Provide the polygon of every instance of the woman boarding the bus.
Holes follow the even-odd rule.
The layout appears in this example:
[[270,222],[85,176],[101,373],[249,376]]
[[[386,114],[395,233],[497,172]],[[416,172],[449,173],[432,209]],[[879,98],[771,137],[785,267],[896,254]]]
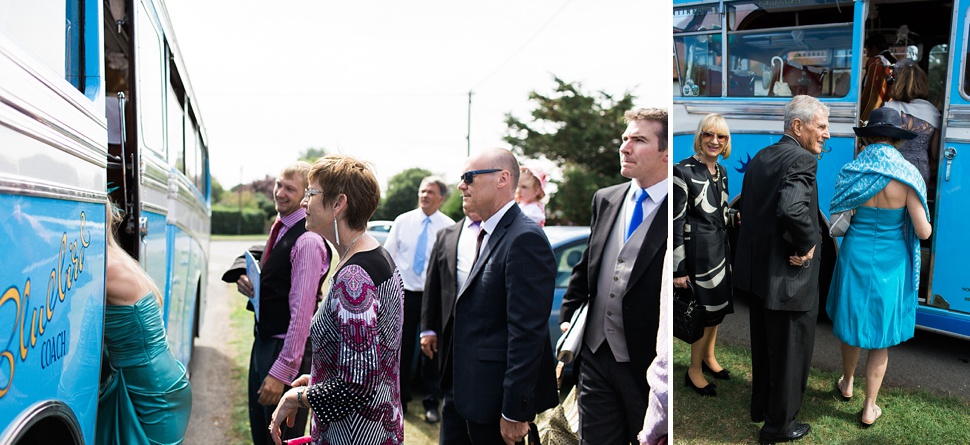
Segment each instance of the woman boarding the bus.
[[920,258],[919,239],[927,239],[931,233],[924,183],[917,169],[903,158],[897,149],[903,141],[915,138],[917,134],[900,128],[900,116],[894,109],[884,107],[873,111],[866,127],[854,127],[855,133],[865,141],[866,147],[855,160],[845,165],[840,172],[831,206],[831,213],[856,211],[843,241],[833,276],[826,308],[828,316],[832,319],[834,335],[841,340],[843,374],[835,384],[843,400],[849,401],[853,394],[854,374],[861,349],[869,349],[866,367],[866,392],[860,421],[863,427],[871,426],[883,413],[876,400],[888,363],[888,348],[913,337],[916,323],[917,292],[919,288]]
[[175,359],[168,346],[161,314],[161,293],[156,285],[138,263],[119,246],[115,234],[120,218],[109,201],[105,276],[106,303],[104,321],[104,341],[113,373],[102,387],[98,407],[96,444],[181,444],[189,422],[192,402],[192,394],[185,367]]

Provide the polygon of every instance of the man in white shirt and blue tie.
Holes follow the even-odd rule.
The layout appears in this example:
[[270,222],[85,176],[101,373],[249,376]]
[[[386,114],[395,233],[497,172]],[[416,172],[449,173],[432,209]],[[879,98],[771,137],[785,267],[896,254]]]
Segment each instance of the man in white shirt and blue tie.
[[[406,412],[407,403],[412,399],[411,390],[411,371],[416,349],[427,266],[435,241],[438,230],[454,224],[453,220],[439,211],[447,195],[448,188],[444,181],[435,177],[426,177],[421,182],[418,193],[418,208],[400,215],[395,219],[384,246],[396,263],[403,279],[405,291],[404,316],[400,366],[400,391],[402,406]],[[420,367],[425,375],[424,380],[427,393],[424,399],[426,421],[433,423],[439,420],[438,406],[437,369],[433,364],[426,364]]]
[[656,344],[660,322],[660,294],[669,221],[667,209],[668,157],[667,143],[668,117],[666,110],[653,108],[628,111],[624,116],[628,125],[619,148],[620,174],[632,181],[597,190],[592,201],[591,235],[581,260],[574,268],[560,311],[561,328],[566,331],[572,316],[584,303],[589,304],[580,355],[579,400],[581,445],[637,443],[636,435],[641,429],[646,411],[649,387],[645,377],[648,366],[656,356]]

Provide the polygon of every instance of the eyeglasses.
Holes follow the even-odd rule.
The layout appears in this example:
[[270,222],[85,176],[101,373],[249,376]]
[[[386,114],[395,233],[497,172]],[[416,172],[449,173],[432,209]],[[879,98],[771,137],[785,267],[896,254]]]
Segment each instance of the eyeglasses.
[[472,184],[474,180],[474,176],[477,175],[497,172],[504,171],[501,169],[485,169],[483,170],[479,170],[469,171],[462,174],[460,178],[465,184]]
[[729,135],[723,134],[716,134],[712,132],[706,131],[701,133],[704,138],[717,138],[718,142],[724,143],[725,142],[729,139]]
[[303,200],[309,200],[312,196],[323,193],[321,192],[323,191],[315,189],[309,188],[308,188],[304,190],[306,191],[305,192]]

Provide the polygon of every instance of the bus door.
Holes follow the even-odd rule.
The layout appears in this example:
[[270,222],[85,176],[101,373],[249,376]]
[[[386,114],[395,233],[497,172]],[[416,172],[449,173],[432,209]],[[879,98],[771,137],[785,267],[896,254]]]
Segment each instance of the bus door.
[[927,51],[931,84],[935,81],[945,82],[942,140],[939,150],[939,162],[936,170],[935,205],[933,219],[932,256],[928,265],[924,263],[923,267],[931,272],[927,280],[930,287],[917,312],[917,324],[922,327],[970,338],[970,276],[967,272],[967,249],[970,245],[970,231],[966,230],[970,198],[970,84],[967,80],[970,73],[967,67],[968,12],[970,1],[961,0],[953,3],[951,24],[946,24],[947,16],[936,17],[941,28],[952,35],[952,39]]

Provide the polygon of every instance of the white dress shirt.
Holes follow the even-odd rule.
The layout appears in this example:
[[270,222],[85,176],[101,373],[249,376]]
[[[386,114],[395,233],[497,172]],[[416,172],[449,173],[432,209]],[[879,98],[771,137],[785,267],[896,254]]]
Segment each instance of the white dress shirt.
[[473,221],[467,216],[464,221],[462,230],[459,236],[457,247],[457,266],[456,277],[457,289],[461,289],[467,279],[474,264],[477,238],[481,225],[481,221]]
[[419,208],[401,214],[396,218],[385,242],[384,247],[390,254],[398,268],[403,279],[405,291],[422,292],[424,287],[429,258],[434,245],[437,231],[455,223],[452,219],[438,211],[430,215],[431,222],[428,227],[428,235],[425,253],[425,267],[420,274],[415,274],[413,267],[415,253],[418,238],[424,228],[424,220],[428,215]]

